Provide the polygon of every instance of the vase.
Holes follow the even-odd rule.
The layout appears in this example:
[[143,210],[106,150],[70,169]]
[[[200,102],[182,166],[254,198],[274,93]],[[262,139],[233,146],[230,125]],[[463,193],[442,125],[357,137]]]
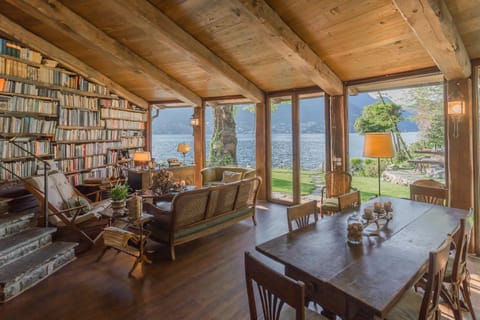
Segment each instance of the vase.
[[126,204],[125,199],[121,200],[112,201],[111,206],[113,212],[113,216],[123,216],[125,212],[125,208]]

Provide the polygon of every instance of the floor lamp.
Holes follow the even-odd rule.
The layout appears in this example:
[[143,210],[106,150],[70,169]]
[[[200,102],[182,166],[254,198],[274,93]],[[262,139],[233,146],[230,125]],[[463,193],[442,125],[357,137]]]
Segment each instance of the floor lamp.
[[375,132],[373,133],[367,133],[365,134],[363,154],[364,157],[377,158],[378,168],[378,196],[381,197],[381,191],[380,182],[381,178],[380,171],[380,158],[391,158],[394,156],[394,152],[391,133],[387,132]]

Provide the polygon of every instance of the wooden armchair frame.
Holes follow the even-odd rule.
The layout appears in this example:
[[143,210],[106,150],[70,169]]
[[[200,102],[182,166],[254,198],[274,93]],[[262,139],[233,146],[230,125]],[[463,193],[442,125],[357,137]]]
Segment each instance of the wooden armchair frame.
[[317,200],[311,201],[292,206],[287,208],[287,217],[289,232],[291,232],[294,230],[292,222],[295,221],[296,225],[297,225],[297,229],[307,227],[310,223],[311,225],[310,218],[313,214],[313,223],[316,223],[318,220],[318,213]]
[[326,173],[325,178],[325,185],[321,191],[321,215],[330,214],[341,211],[344,209],[360,205],[361,200],[359,191],[351,187],[352,177],[348,172],[340,171],[331,171]]
[[[49,197],[48,207],[49,217],[54,216],[59,219],[60,223],[64,224],[56,227],[66,227],[71,228],[90,244],[95,244],[102,236],[103,232],[98,233],[95,237],[90,237],[86,231],[91,224],[90,220],[94,218],[97,211],[100,215],[102,209],[106,209],[109,205],[110,200],[93,203],[84,195],[72,186],[75,197],[82,198],[92,205],[92,209],[87,213],[88,217],[81,217],[84,215],[80,215],[81,209],[85,208],[87,205],[82,205],[63,209],[59,208],[50,202],[50,198]],[[24,181],[24,186],[37,200],[43,212],[44,208],[44,191],[34,186],[28,179]],[[66,214],[73,212],[71,218]],[[78,220],[86,219],[82,221]]]
[[415,201],[419,201],[444,206],[448,206],[449,192],[445,185],[437,181],[433,180],[418,180],[410,185],[410,199]]

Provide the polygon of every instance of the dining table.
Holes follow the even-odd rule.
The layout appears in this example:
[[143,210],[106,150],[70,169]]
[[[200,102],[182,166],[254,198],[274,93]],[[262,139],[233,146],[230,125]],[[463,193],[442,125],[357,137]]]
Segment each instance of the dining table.
[[[448,236],[458,229],[460,219],[468,214],[467,210],[446,207],[405,199],[381,197],[364,203],[352,209],[326,217],[318,222],[282,235],[256,246],[257,251],[284,265],[287,276],[305,283],[306,295],[322,307],[326,315],[337,315],[344,319],[383,319],[401,298],[423,275],[427,271],[429,252],[436,250]],[[354,245],[347,242],[347,219],[354,214],[362,216],[365,208],[373,208],[375,202],[391,201],[393,211],[390,220],[383,219],[379,221],[379,228],[374,224],[370,224],[364,229],[361,243]]]

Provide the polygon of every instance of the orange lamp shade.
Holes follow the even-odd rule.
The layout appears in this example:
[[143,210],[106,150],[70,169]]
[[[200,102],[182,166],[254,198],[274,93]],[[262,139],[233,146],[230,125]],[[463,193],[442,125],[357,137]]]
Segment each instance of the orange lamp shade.
[[394,150],[393,146],[391,133],[385,132],[376,132],[372,133],[366,133],[365,136],[364,143],[363,156],[373,158],[390,158],[394,156]]
[[184,143],[180,143],[177,148],[177,152],[184,153],[188,153],[190,151],[190,147],[189,145]]
[[142,151],[138,152],[135,152],[133,156],[133,160],[136,162],[147,162],[151,161],[151,156],[150,152],[146,151]]

